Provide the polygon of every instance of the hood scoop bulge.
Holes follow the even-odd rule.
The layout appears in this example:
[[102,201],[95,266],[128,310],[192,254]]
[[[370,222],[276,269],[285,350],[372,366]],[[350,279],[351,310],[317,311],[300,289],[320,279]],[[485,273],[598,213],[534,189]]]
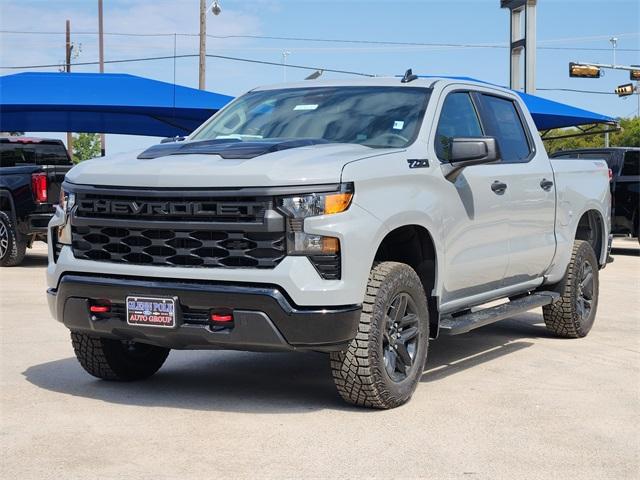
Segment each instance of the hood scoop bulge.
[[265,154],[295,148],[319,144],[327,144],[331,142],[323,139],[286,139],[251,141],[244,141],[237,139],[216,139],[210,140],[168,143],[153,146],[138,155],[137,159],[152,159],[172,155],[200,154],[209,155],[217,155],[225,159],[250,159]]

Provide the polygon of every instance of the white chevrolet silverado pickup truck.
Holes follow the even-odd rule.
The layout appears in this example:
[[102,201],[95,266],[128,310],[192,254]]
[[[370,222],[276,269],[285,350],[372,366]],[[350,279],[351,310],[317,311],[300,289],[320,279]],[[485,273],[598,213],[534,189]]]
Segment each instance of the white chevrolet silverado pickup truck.
[[430,338],[461,333],[541,306],[546,326],[556,335],[573,338],[587,336],[597,313],[599,269],[606,265],[609,250],[610,200],[607,164],[598,160],[550,160],[525,104],[514,92],[474,81],[406,77],[340,81],[314,81],[255,89],[231,102],[185,140],[159,144],[140,154],[123,154],[81,163],[67,174],[59,207],[49,226],[48,299],[52,315],[69,329],[77,359],[90,374],[106,380],[137,380],[153,375],[172,349],[232,349],[254,351],[314,350],[328,353],[337,391],[348,403],[377,408],[392,408],[408,401],[423,374]]

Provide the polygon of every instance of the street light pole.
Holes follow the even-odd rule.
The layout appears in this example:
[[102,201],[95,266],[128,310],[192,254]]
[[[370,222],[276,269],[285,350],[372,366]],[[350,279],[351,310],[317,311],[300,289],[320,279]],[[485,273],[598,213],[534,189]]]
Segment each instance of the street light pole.
[[618,41],[617,37],[611,37],[609,40],[612,46],[613,52],[613,65],[615,69],[616,63],[616,55],[617,41]]
[[[66,31],[65,54],[65,70],[68,74],[71,70],[71,53],[72,49],[70,27],[70,20],[66,19]],[[71,132],[67,132],[66,136],[67,140],[67,149],[71,157],[73,154],[73,138]]]
[[[98,0],[98,16],[99,48],[99,72],[104,74],[104,41],[103,18],[103,0]],[[100,136],[101,152],[101,156],[105,157],[106,151],[106,141],[104,133],[101,133]]]
[[283,51],[282,54],[283,75],[283,81],[286,82],[287,80],[287,74],[286,70],[287,66],[287,57],[292,53],[288,51]]
[[206,63],[206,0],[200,0],[200,19],[199,42],[199,89],[204,91],[205,87]]
[[207,8],[206,5],[206,0],[200,0],[200,22],[199,45],[199,89],[204,90],[206,85],[205,79],[206,73],[206,14],[210,9],[215,16],[220,14],[222,10],[217,0],[214,0],[211,6]]

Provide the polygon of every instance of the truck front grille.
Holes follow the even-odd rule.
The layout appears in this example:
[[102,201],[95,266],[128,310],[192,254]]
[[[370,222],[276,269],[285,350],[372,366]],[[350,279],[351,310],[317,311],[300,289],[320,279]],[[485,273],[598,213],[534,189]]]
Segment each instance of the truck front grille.
[[144,228],[132,228],[89,226],[77,226],[72,228],[73,251],[76,258],[135,264],[189,267],[241,267],[274,268],[287,253],[284,232],[226,232],[206,230],[183,230]]
[[98,261],[145,265],[182,267],[253,268],[273,268],[286,256],[286,247],[284,218],[273,209],[273,197],[247,196],[220,196],[215,193],[195,191],[175,192],[162,192],[143,190],[120,192],[116,189],[96,188],[88,192],[78,192],[71,220],[73,253],[76,258]]

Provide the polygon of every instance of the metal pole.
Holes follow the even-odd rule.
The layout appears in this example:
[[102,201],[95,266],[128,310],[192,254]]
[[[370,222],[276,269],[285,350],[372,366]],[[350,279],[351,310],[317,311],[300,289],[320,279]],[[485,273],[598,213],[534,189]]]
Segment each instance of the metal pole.
[[283,51],[282,54],[283,75],[283,81],[286,82],[287,80],[286,64],[288,55],[289,55],[292,53],[288,51]]
[[536,8],[537,0],[528,0],[525,6],[525,93],[536,94],[535,80],[536,76]]
[[616,62],[616,56],[617,40],[619,40],[615,37],[611,37],[609,40],[612,46],[613,52],[613,65],[615,68]]
[[[72,48],[71,41],[70,24],[70,20],[66,19],[66,34],[65,57],[65,70],[67,73],[71,71],[71,52]],[[73,138],[71,132],[67,132],[67,149],[71,157],[73,154]]]
[[206,0],[200,0],[200,25],[199,42],[200,40],[199,49],[199,89],[204,90],[205,88],[206,62]]
[[[98,25],[99,37],[99,69],[100,73],[104,73],[104,42],[103,19],[103,0],[98,0],[98,19],[99,27]],[[105,156],[106,150],[106,141],[105,136],[102,132],[100,135],[101,152],[101,156]]]

